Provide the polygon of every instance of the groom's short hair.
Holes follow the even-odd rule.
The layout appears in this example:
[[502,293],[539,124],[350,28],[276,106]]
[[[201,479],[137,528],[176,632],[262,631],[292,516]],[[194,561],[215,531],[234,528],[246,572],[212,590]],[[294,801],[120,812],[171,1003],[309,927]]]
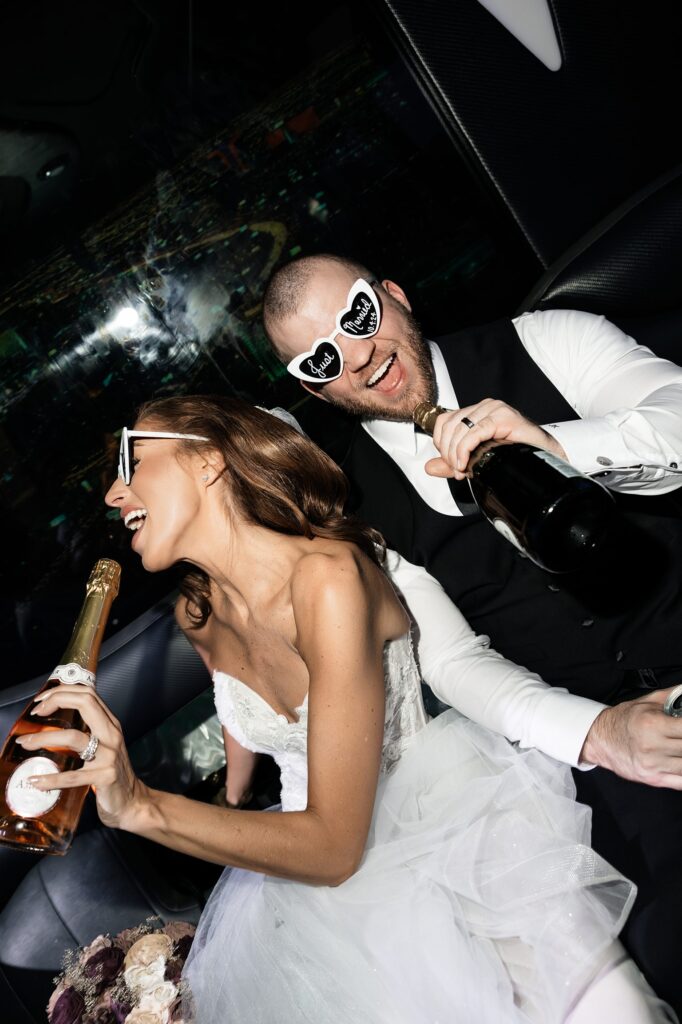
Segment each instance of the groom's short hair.
[[272,337],[272,328],[284,320],[296,315],[307,293],[312,279],[326,265],[333,264],[348,271],[355,278],[361,277],[368,280],[374,278],[363,264],[346,257],[324,253],[308,256],[298,257],[275,270],[267,283],[263,299],[263,323],[265,331],[275,352],[283,362],[288,362],[289,358],[279,351]]

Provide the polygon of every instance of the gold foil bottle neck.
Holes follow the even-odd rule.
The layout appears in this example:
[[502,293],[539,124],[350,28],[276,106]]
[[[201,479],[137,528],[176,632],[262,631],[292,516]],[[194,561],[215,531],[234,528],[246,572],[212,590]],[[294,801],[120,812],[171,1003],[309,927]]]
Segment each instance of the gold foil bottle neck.
[[427,433],[432,435],[434,430],[437,417],[448,410],[442,407],[428,403],[419,403],[415,408],[412,415],[413,421],[423,430]]
[[88,594],[95,592],[104,594],[111,593],[112,599],[116,597],[119,590],[121,571],[121,566],[116,561],[109,559],[100,559],[96,563],[91,572],[86,588]]

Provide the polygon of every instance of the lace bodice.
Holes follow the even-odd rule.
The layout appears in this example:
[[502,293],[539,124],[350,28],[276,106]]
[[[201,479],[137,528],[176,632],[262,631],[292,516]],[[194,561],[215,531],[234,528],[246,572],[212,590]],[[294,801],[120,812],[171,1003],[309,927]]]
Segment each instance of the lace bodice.
[[[304,810],[307,803],[307,731],[308,717],[307,696],[301,706],[295,709],[299,720],[290,723],[284,715],[279,714],[259,695],[235,677],[216,670],[213,675],[216,710],[220,721],[237,742],[249,750],[270,754],[279,766],[281,774],[283,811]],[[386,643],[384,651],[384,671],[386,687],[385,721],[380,772],[387,773],[394,767],[411,737],[427,723],[421,696],[420,678],[413,651],[410,634]]]

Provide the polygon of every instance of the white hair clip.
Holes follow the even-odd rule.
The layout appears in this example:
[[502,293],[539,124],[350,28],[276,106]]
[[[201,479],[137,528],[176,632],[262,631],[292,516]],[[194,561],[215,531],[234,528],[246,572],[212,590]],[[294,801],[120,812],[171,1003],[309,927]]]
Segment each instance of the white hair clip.
[[304,437],[308,437],[295,417],[288,411],[280,407],[275,407],[270,409],[260,406],[256,406],[256,408],[273,416],[287,423],[300,433]]

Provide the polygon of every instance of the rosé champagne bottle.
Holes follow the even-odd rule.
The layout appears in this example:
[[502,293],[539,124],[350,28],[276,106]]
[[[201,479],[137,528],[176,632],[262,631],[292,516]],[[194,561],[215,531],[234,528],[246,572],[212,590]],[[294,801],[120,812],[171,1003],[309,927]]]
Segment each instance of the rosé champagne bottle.
[[[70,789],[39,790],[28,783],[30,777],[80,769],[83,763],[77,753],[65,748],[39,748],[25,751],[16,741],[22,734],[48,732],[58,729],[87,730],[79,713],[70,709],[61,709],[48,716],[33,716],[29,713],[36,706],[31,699],[13,726],[0,753],[0,842],[20,850],[63,855],[67,851],[77,827],[89,786]],[[94,686],[98,654],[111,605],[118,592],[121,568],[114,560],[101,559],[94,566],[86,587],[86,596],[64,655],[39,692],[43,692],[61,684],[79,683]]]

